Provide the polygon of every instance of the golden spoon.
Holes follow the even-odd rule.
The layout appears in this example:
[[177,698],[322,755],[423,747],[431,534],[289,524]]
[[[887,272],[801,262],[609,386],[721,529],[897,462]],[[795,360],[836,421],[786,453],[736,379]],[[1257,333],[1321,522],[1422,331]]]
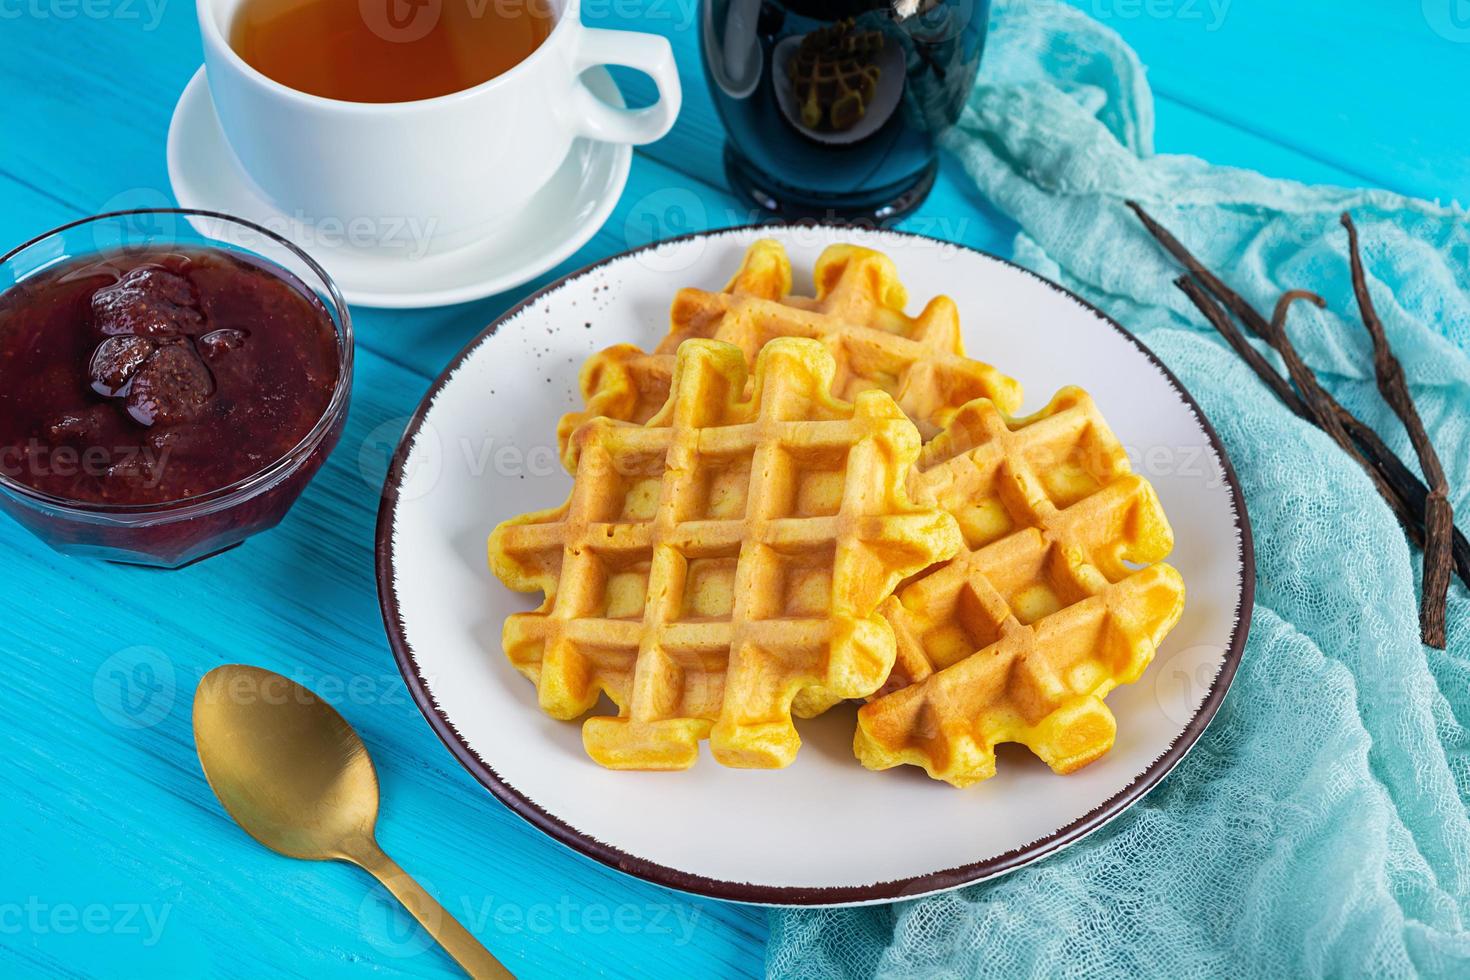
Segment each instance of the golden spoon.
[[455,918],[379,848],[374,832],[379,802],[378,778],[365,746],[353,728],[331,707],[306,688],[276,673],[235,663],[213,669],[201,680],[194,700],[193,723],[198,754],[208,782],[230,815],[256,840],[283,855],[306,860],[338,860],[356,864],[376,877],[472,977],[514,978]]

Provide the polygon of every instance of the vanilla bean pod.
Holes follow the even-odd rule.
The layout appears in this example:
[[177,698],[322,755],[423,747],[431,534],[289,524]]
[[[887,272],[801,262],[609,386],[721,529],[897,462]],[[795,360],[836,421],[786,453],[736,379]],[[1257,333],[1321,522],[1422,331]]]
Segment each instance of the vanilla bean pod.
[[1191,275],[1183,275],[1173,282],[1194,304],[1211,324],[1289,409],[1306,421],[1316,424],[1309,409],[1291,386],[1248,341],[1209,292]]
[[1446,606],[1451,567],[1451,532],[1453,528],[1453,513],[1448,497],[1448,483],[1440,461],[1411,396],[1402,366],[1394,355],[1368,289],[1355,225],[1347,212],[1340,219],[1348,234],[1353,288],[1363,321],[1372,341],[1375,373],[1379,391],[1405,427],[1430,490],[1426,500],[1424,512],[1425,532],[1423,587],[1421,602],[1421,635],[1426,644],[1442,649],[1446,646],[1445,625]]
[[[1321,429],[1313,410],[1265,358],[1262,354],[1253,347],[1210,293],[1192,276],[1183,276],[1175,280],[1175,285],[1187,296],[1206,319],[1258,376],[1295,415]],[[1406,505],[1397,492],[1385,492],[1379,482],[1380,473],[1367,459],[1355,450],[1338,444],[1368,472],[1410,539],[1417,545],[1423,545],[1423,531],[1418,518]],[[1285,295],[1277,310],[1277,318],[1281,317],[1289,300]]]
[[[1323,390],[1323,403],[1332,410],[1342,428],[1348,432],[1372,467],[1394,491],[1383,498],[1404,525],[1412,541],[1421,547],[1424,541],[1423,522],[1429,491],[1421,480],[1388,447],[1373,429],[1351,414]],[[1283,330],[1277,331],[1248,303],[1205,267],[1165,228],[1135,202],[1129,201],[1128,205],[1161,246],[1190,271],[1213,299],[1223,304],[1254,332],[1269,343],[1274,339],[1289,347],[1290,343]],[[1306,403],[1297,399],[1300,408],[1294,406],[1268,378],[1275,377],[1277,382],[1284,384],[1277,373],[1224,317],[1225,328],[1215,321],[1211,321],[1233,347],[1298,415],[1311,423],[1316,421]],[[1456,573],[1470,588],[1470,542],[1458,529],[1451,527],[1452,551]],[[1382,482],[1375,478],[1375,485],[1382,492]],[[1233,340],[1226,328],[1237,334]],[[1211,315],[1201,306],[1208,320]]]
[[[1327,304],[1319,295],[1302,290],[1292,290],[1283,295],[1277,304],[1272,319],[1256,332],[1281,355],[1291,381],[1304,400],[1320,428],[1366,471],[1380,495],[1399,514],[1406,508],[1399,494],[1379,467],[1373,464],[1348,433],[1342,419],[1348,412],[1318,383],[1314,374],[1296,350],[1285,328],[1290,306],[1296,299],[1307,299],[1322,309]],[[1411,517],[1409,524],[1416,523],[1417,519]]]
[[1308,290],[1294,289],[1283,294],[1278,301],[1271,319],[1271,328],[1274,333],[1284,335],[1285,327],[1290,307],[1295,301],[1308,301],[1320,309],[1326,309],[1326,301],[1321,296]]

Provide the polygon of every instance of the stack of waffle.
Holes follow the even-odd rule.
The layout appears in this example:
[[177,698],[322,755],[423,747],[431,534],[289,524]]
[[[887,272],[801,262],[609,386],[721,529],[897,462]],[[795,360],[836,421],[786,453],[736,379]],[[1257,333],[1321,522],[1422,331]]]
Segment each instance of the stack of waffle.
[[1071,772],[1109,750],[1117,726],[1102,699],[1114,686],[1136,680],[1182,611],[1184,588],[1177,572],[1163,563],[1173,535],[1151,486],[1130,470],[1124,451],[1084,391],[1064,388],[1041,413],[1019,419],[1020,386],[995,368],[964,356],[954,302],[938,296],[912,319],[894,265],[881,253],[845,244],[826,249],[815,267],[815,297],[791,296],[791,265],[778,242],[759,241],[723,292],[683,289],[674,299],[669,336],[650,353],[623,344],[592,356],[581,373],[586,410],[563,418],[558,435],[575,487],[562,506],[506,521],[489,538],[490,565],[507,586],[546,595],[539,609],[507,619],[503,645],[512,664],[536,684],[541,707],[556,718],[578,719],[606,695],[618,712],[583,722],[584,745],[594,761],[615,769],[682,769],[694,764],[702,738],[724,765],[773,769],[791,764],[801,743],[791,717],[812,717],[845,700],[862,701],[854,746],[859,761],[877,770],[909,762],[959,787],[993,776],[995,744],[1020,741],[1059,773]]

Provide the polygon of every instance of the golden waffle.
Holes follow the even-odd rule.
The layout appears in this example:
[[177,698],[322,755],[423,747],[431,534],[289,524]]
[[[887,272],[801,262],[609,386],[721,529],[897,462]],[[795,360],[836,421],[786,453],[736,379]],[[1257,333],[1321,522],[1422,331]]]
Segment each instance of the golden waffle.
[[1159,561],[1172,549],[1173,534],[1151,485],[1131,471],[1125,454],[1085,391],[1068,387],[1037,415],[1013,420],[983,399],[963,408],[946,431],[926,446],[909,486],[914,499],[938,504],[956,516],[966,540],[966,551],[939,568],[906,584],[880,608],[896,632],[899,650],[894,674],[881,694],[860,710],[854,749],[864,765],[877,770],[905,763],[923,766],[930,775],[962,787],[995,774],[994,745],[1008,740],[1023,743],[1059,773],[1072,772],[1108,751],[1117,725],[1101,699],[1116,685],[1136,681],[1183,610],[1184,588],[1178,572]]
[[739,271],[721,293],[689,288],[679,291],[671,308],[671,331],[651,355],[631,345],[617,345],[591,357],[583,368],[580,382],[587,409],[562,418],[557,435],[565,456],[571,433],[584,421],[599,416],[641,423],[652,417],[665,402],[679,344],[688,339],[705,338],[737,344],[751,365],[764,344],[777,337],[798,336],[820,340],[836,360],[833,394],[850,402],[867,389],[888,391],[927,439],[945,425],[960,406],[977,397],[989,398],[1008,413],[1020,409],[1021,385],[990,366],[963,356],[956,305],[945,295],[933,298],[916,319],[904,315],[907,296],[891,260],[879,252],[851,245],[830,245],[818,259],[814,272],[816,297],[791,296],[791,267],[784,249],[777,241],[761,240],[750,246]]
[[682,769],[695,762],[700,738],[708,736],[715,759],[730,766],[781,768],[791,762],[800,743],[791,719],[793,698],[805,691],[815,704],[868,696],[878,689],[893,667],[893,631],[875,609],[903,578],[957,553],[962,541],[952,516],[910,502],[903,487],[920,445],[918,433],[887,394],[869,391],[848,404],[830,396],[836,364],[818,342],[785,338],[768,344],[757,359],[752,395],[746,398],[746,356],[731,344],[694,340],[680,348],[668,405],[644,427],[600,417],[581,427],[572,440],[575,486],[563,507],[506,521],[491,534],[488,551],[494,572],[511,588],[547,594],[538,611],[509,617],[502,636],[510,661],[537,684],[542,709],[568,720],[590,710],[604,691],[619,707],[618,717],[591,717],[583,728],[584,746],[595,761],[612,768]]

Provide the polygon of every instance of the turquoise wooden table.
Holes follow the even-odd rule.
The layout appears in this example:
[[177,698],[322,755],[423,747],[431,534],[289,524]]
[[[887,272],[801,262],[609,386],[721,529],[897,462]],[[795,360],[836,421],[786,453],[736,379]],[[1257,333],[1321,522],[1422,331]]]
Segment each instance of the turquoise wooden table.
[[[761,972],[766,923],[763,910],[690,899],[621,876],[550,843],[488,796],[444,751],[406,695],[383,637],[372,577],[373,526],[380,484],[396,437],[434,374],[480,328],[530,290],[582,264],[662,236],[756,218],[725,191],[719,164],[721,134],[699,72],[693,0],[586,2],[588,22],[663,32],[675,43],[686,93],[682,118],[669,138],[637,154],[629,184],[609,222],[580,253],[535,283],[475,304],[408,314],[357,309],[358,363],[351,423],[333,458],[282,527],[227,554],[172,574],[61,559],[11,523],[0,522],[5,561],[0,627],[7,668],[0,709],[0,975],[155,975],[161,971],[220,976],[452,975],[455,969],[363,875],[346,866],[295,863],[259,848],[225,817],[200,775],[190,733],[189,703],[198,677],[220,662],[248,661],[284,672],[323,693],[361,730],[378,763],[384,794],[382,843],[519,975],[747,975]],[[1387,4],[1368,0],[1085,0],[1078,4],[1122,32],[1147,62],[1158,98],[1158,147],[1307,181],[1373,185],[1446,201],[1470,190],[1470,144],[1462,134],[1459,100],[1470,81],[1470,14],[1463,0]],[[201,60],[193,4],[178,0],[0,0],[0,243],[7,247],[56,224],[97,211],[170,204],[162,147],[173,103]],[[968,189],[956,165],[947,160],[933,196],[903,227],[1006,254],[1014,228]]]

